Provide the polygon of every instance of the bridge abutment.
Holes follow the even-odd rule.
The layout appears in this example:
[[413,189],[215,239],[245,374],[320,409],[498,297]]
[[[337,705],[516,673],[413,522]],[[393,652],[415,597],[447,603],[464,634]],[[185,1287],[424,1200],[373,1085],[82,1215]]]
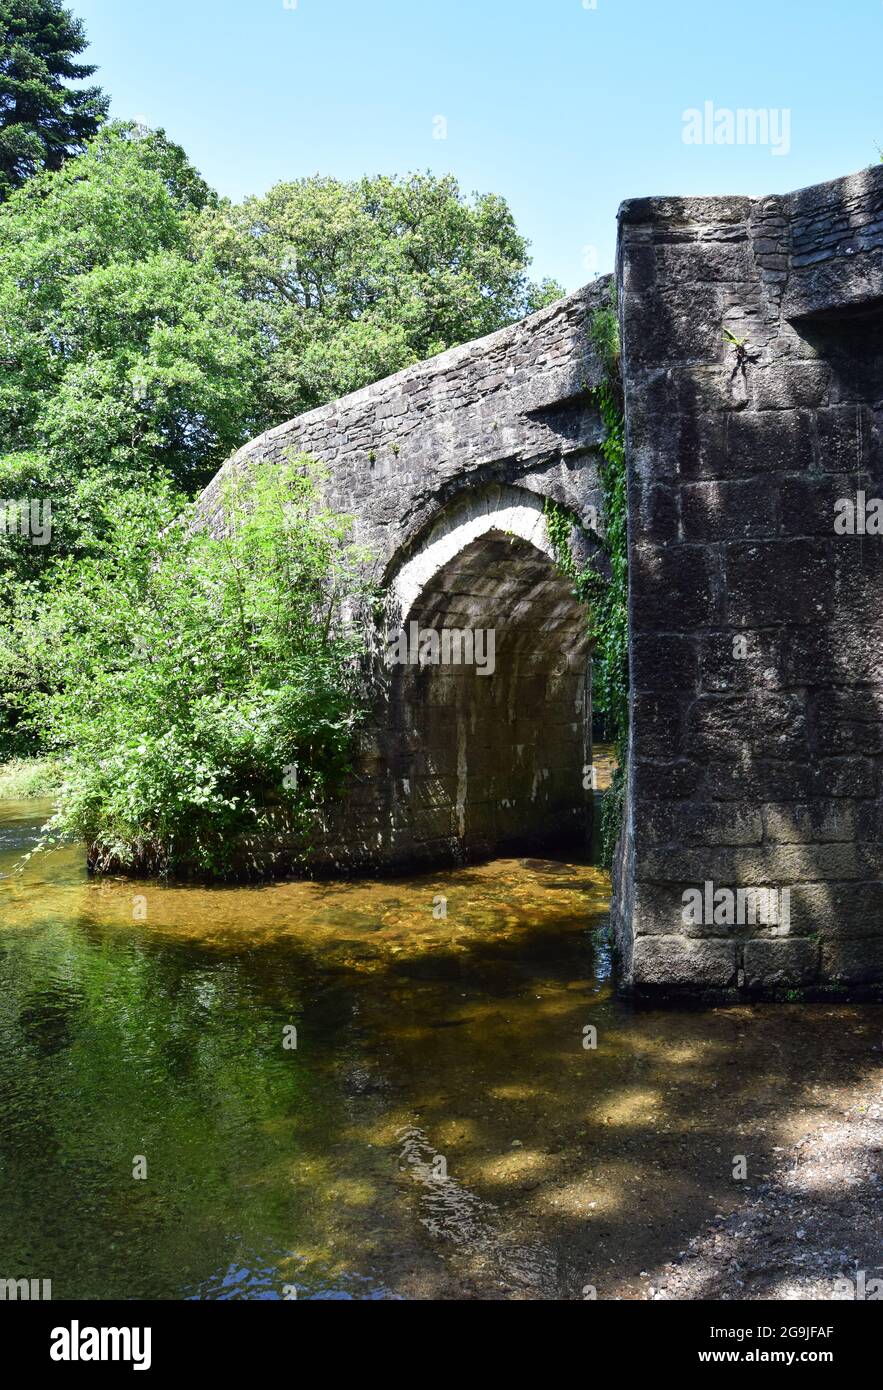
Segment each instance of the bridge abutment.
[[[647,199],[625,204],[620,215],[620,284],[628,458],[632,733],[624,836],[616,878],[614,913],[624,981],[637,991],[769,990],[868,985],[883,982],[883,848],[880,841],[883,716],[883,536],[837,533],[838,503],[883,496],[883,169],[873,170],[782,198]],[[713,884],[710,912],[685,912],[685,895]],[[742,913],[729,902],[743,888]]]

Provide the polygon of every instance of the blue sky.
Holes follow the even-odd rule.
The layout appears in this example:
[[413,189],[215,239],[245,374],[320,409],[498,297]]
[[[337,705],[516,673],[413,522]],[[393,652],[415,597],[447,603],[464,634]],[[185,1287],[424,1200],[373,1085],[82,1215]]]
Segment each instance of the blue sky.
[[[464,191],[496,191],[510,200],[520,229],[533,242],[534,276],[553,275],[570,290],[613,267],[616,207],[625,197],[672,193],[775,193],[851,172],[872,162],[883,143],[883,0],[594,0],[489,0],[213,0],[68,0],[86,23],[100,82],[113,98],[112,114],[166,127],[219,192],[237,199],[282,181],[318,172],[349,179],[365,173],[454,172]],[[790,113],[788,153],[776,155],[769,144],[685,144],[683,114],[710,101],[715,112],[748,108]]]

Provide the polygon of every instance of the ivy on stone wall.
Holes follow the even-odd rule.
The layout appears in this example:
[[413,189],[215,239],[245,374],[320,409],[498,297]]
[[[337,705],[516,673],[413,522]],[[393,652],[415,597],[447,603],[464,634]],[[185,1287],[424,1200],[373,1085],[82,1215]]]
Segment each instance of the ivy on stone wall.
[[546,502],[547,529],[558,566],[573,584],[574,594],[589,610],[589,632],[593,647],[593,707],[603,713],[614,742],[618,764],[603,806],[601,821],[601,843],[604,862],[611,867],[621,825],[629,722],[628,619],[628,567],[624,420],[618,320],[613,289],[610,304],[594,313],[588,335],[605,372],[602,382],[591,391],[605,428],[599,472],[603,502],[603,535],[597,536],[607,562],[608,575],[602,574],[592,559],[581,566],[575,559],[571,546],[573,527],[580,524],[567,509],[551,501]]

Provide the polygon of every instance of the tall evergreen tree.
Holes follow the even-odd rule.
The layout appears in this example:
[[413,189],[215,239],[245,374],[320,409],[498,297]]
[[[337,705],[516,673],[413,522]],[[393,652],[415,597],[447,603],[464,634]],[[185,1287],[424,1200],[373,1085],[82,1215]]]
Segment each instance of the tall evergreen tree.
[[97,86],[80,87],[69,85],[91,77],[96,67],[74,61],[87,45],[83,24],[58,0],[0,0],[0,202],[40,169],[58,170],[67,157],[81,152],[87,140],[92,137],[107,114],[109,100]]

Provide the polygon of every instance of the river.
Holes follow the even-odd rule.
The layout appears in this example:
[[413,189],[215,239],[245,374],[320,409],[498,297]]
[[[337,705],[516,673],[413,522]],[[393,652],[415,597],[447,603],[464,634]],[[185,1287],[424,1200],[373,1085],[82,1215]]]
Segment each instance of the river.
[[[20,862],[50,808],[28,802],[0,804],[0,1275],[52,1280],[52,1298],[523,1298],[647,1297],[661,1266],[762,1179],[775,1153],[814,1120],[827,1087],[861,1079],[881,1038],[882,1010],[841,1005],[736,1006],[693,1011],[636,1010],[614,997],[604,929],[610,882],[599,870],[571,860],[507,860],[387,882],[308,883],[213,889],[89,880],[78,845]],[[748,1155],[748,1180],[734,1180],[734,1155]]]

